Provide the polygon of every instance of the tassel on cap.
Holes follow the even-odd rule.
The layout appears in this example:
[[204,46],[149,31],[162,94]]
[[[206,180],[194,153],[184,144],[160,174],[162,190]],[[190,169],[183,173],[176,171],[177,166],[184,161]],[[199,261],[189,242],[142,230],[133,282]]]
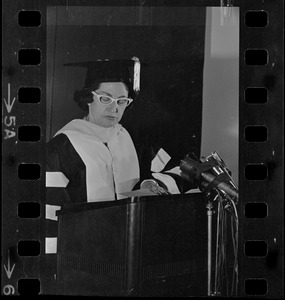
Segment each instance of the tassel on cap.
[[132,59],[134,62],[134,72],[133,85],[133,89],[137,94],[140,90],[140,62],[138,58],[137,57],[133,57]]

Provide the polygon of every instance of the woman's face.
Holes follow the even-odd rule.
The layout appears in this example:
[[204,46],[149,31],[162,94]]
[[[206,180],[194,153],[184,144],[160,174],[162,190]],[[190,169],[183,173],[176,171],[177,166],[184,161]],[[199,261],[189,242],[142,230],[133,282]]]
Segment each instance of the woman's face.
[[[123,115],[124,111],[126,107],[119,106],[115,101],[108,105],[102,104],[98,98],[95,93],[93,96],[93,102],[89,106],[89,115],[88,117],[91,122],[97,125],[108,128],[113,126],[117,124],[121,119]],[[124,97],[128,97],[128,91],[125,84],[121,82],[105,82],[101,83],[95,92],[100,95],[105,95],[110,96],[115,99]]]

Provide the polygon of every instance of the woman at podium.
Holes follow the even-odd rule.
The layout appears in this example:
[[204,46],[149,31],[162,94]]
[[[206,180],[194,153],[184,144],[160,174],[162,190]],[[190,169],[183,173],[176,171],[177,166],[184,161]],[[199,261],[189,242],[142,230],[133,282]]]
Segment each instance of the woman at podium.
[[122,198],[121,192],[131,191],[139,179],[139,165],[136,151],[129,133],[119,122],[134,100],[139,90],[130,76],[129,69],[139,64],[138,59],[123,61],[99,61],[88,63],[79,63],[78,66],[87,67],[86,81],[83,89],[75,92],[74,99],[80,108],[86,112],[86,116],[82,119],[72,120],[56,133],[54,137],[47,145],[47,163],[48,167],[47,180],[47,186],[59,185],[65,189],[70,202],[85,202],[108,201]]
[[[74,99],[80,108],[86,112],[86,116],[82,119],[74,119],[59,130],[47,144],[46,156],[47,160],[46,185],[47,189],[46,202],[46,224],[45,253],[49,255],[51,262],[49,270],[55,275],[55,268],[53,268],[57,245],[57,219],[56,212],[65,203],[92,202],[118,200],[126,197],[122,193],[130,192],[136,187],[140,187],[140,169],[138,156],[133,142],[127,130],[119,123],[124,114],[134,102],[139,92],[140,62],[136,56],[130,60],[119,61],[101,60],[95,62],[77,63],[69,65],[87,68],[85,84],[81,90],[75,92]],[[150,189],[157,194],[164,194],[169,192],[157,183],[162,181],[151,179],[143,182],[143,187]],[[169,159],[168,154],[161,149],[159,153],[159,160],[157,156],[153,161],[154,170],[165,166]]]
[[[56,196],[48,197],[49,205],[59,205],[63,202],[91,202],[116,200],[126,198],[121,194],[131,191],[141,179],[139,161],[133,141],[126,129],[119,123],[125,113],[133,104],[139,92],[140,63],[137,57],[130,60],[120,60],[112,61],[108,60],[92,62],[69,64],[69,65],[87,68],[85,84],[81,90],[75,92],[74,99],[78,105],[87,115],[82,119],[74,119],[59,130],[47,145],[47,162],[46,187],[57,193],[62,189],[58,200]],[[165,193],[165,189],[156,184],[154,186],[147,184],[155,193]],[[169,160],[168,156],[161,148],[158,163],[162,160]]]
[[74,119],[59,130],[47,144],[46,151],[46,191],[45,216],[46,220],[44,269],[48,274],[42,285],[46,292],[55,291],[56,279],[56,262],[58,226],[56,213],[64,204],[109,201],[119,200],[131,196],[125,196],[137,189],[149,191],[153,194],[180,194],[193,187],[181,179],[179,164],[175,161],[162,149],[140,136],[140,142],[135,137],[134,141],[128,132],[120,123],[125,112],[129,110],[136,101],[140,90],[140,71],[141,65],[138,58],[134,57],[129,60],[100,60],[93,62],[73,63],[64,65],[83,68],[87,69],[85,83],[82,89],[75,92],[74,100],[85,113],[85,117],[81,119]]

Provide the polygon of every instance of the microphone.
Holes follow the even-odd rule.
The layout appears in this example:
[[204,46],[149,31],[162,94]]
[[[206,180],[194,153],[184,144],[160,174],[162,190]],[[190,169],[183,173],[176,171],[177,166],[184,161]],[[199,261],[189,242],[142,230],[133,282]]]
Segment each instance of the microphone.
[[[187,180],[190,181],[193,177],[197,180],[199,180],[203,187],[206,187],[216,179],[216,176],[208,172],[200,172],[200,177],[202,178],[197,178],[198,174],[198,171],[202,169],[202,164],[199,162],[192,159],[187,156],[180,162],[180,168],[182,172],[182,176]],[[238,192],[236,188],[230,184],[225,182],[218,182],[216,186],[218,189],[228,194],[233,197],[238,198]]]

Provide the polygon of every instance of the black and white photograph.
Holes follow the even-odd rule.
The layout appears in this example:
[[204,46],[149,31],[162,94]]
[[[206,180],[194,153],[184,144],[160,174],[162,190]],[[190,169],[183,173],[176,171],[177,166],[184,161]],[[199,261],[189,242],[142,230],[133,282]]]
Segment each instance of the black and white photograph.
[[[237,213],[238,197],[238,128],[239,40],[239,7],[142,7],[47,6],[47,165],[46,232],[45,243],[47,282],[47,290],[53,287],[60,294],[73,294],[115,296],[206,296],[208,278],[210,293],[236,296],[238,267],[237,261],[238,217]],[[207,233],[207,222],[213,227],[209,233],[216,231],[220,239],[209,242],[214,254],[208,262],[207,242],[210,237]],[[226,226],[233,231],[233,246],[227,247]],[[216,209],[216,214],[207,221],[207,212],[213,213]],[[232,260],[227,263],[226,257],[230,255]],[[226,221],[227,217],[232,219],[232,224]],[[212,270],[207,278],[208,267]]]
[[[247,297],[260,296],[278,298],[284,293],[279,285],[283,280],[283,240],[281,236],[283,220],[281,198],[282,186],[282,140],[272,133],[272,128],[279,127],[278,134],[283,132],[281,103],[270,104],[270,93],[283,94],[280,42],[269,41],[275,56],[267,56],[267,73],[262,85],[257,83],[263,67],[251,62],[262,58],[263,52],[244,54],[249,49],[263,49],[257,32],[246,33],[246,24],[250,22],[246,11],[254,12],[253,0],[246,7],[242,0],[202,1],[112,1],[51,1],[21,11],[39,11],[42,24],[29,35],[29,26],[16,33],[23,49],[39,49],[41,63],[30,69],[18,53],[19,69],[11,67],[12,58],[4,58],[4,99],[2,123],[4,127],[4,170],[19,189],[13,191],[8,183],[3,195],[16,200],[2,207],[7,212],[15,206],[17,211],[4,215],[2,225],[11,213],[4,237],[2,278],[5,278],[1,294],[30,294],[36,286],[40,295],[100,296],[107,297]],[[39,125],[39,137],[36,148],[24,136],[24,127]],[[29,175],[29,167],[40,174],[37,178]],[[15,167],[22,182],[17,183],[14,177]],[[259,119],[267,115],[272,127]],[[24,93],[29,90],[34,91],[30,98]],[[267,204],[275,198],[274,209]],[[256,10],[262,11],[262,1],[256,1],[260,4]],[[251,46],[249,40],[258,41],[256,46]],[[38,94],[42,100],[33,102]],[[29,249],[20,248],[19,241]],[[17,276],[18,292],[14,283]],[[268,3],[268,9],[277,12]],[[275,35],[280,39],[280,29]]]

